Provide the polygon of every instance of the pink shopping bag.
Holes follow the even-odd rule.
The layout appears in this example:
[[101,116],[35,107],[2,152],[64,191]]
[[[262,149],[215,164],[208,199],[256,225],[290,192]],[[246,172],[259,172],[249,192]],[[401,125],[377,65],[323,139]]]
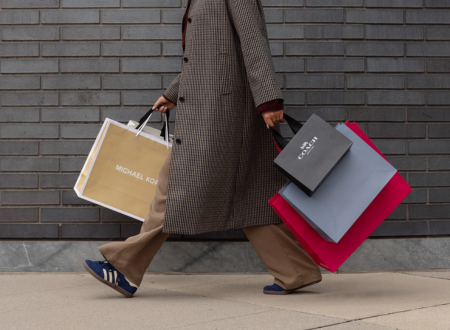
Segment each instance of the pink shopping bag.
[[[364,241],[404,199],[412,190],[398,172],[393,177],[338,243],[329,242],[323,239],[291,206],[277,193],[269,202],[269,203],[286,225],[317,264],[334,273]],[[347,122],[346,125],[370,146],[382,156],[386,159],[382,154],[364,133],[356,124]]]

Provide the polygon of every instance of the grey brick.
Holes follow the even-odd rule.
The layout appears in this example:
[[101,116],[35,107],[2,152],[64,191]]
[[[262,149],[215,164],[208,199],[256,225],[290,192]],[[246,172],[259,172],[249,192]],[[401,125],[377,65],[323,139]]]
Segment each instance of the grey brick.
[[364,72],[365,68],[364,58],[308,58],[306,61],[306,68],[307,72]]
[[180,7],[180,1],[178,0],[123,0],[123,7],[140,7],[144,8],[145,7]]
[[420,42],[416,42],[414,43],[406,43],[406,56],[434,57],[442,56],[445,57],[450,54],[450,43],[428,42],[424,43]]
[[352,104],[365,104],[365,91],[307,91],[307,104],[311,105],[314,104],[337,104],[341,105]]
[[407,85],[409,89],[446,89],[450,88],[450,75],[435,75],[437,74],[429,75],[425,75],[408,75],[407,77],[408,85]]
[[2,0],[2,8],[7,9],[5,8],[9,9],[34,8],[59,8],[59,0]]
[[408,148],[409,154],[447,154],[450,149],[450,140],[413,140],[408,142]]
[[43,174],[41,175],[40,176],[40,187],[43,188],[73,188],[75,185],[76,181],[78,178],[79,174]]
[[57,73],[59,70],[58,63],[58,59],[42,59],[37,60],[1,60],[1,74],[8,73]]
[[406,112],[404,108],[386,108],[370,107],[366,108],[362,107],[355,108],[347,108],[347,116],[348,120],[352,121],[361,122],[404,122],[406,119]]
[[79,207],[75,208],[41,208],[41,222],[99,222],[99,208],[82,208]]
[[385,219],[390,220],[406,220],[407,206],[401,204],[397,206],[397,208]]
[[[39,11],[0,11],[0,25],[20,25],[39,24]],[[2,4],[3,9],[5,5],[6,4]],[[16,1],[12,0],[10,1]]]
[[423,40],[424,36],[424,30],[422,26],[403,26],[381,25],[366,25],[366,39],[385,40]]
[[431,186],[437,187],[439,186],[444,187],[448,187],[450,184],[450,172],[441,172],[439,173],[409,173],[409,184],[414,187],[433,187]]
[[45,122],[95,122],[99,121],[100,113],[99,108],[42,108],[42,121]]
[[73,238],[106,239],[120,238],[120,224],[62,224],[61,227],[61,238]]
[[103,89],[117,89],[119,90],[132,89],[138,90],[139,89],[162,89],[162,83],[161,75],[107,75],[103,77]]
[[140,233],[140,229],[142,226],[142,224],[137,224],[132,223],[134,224],[125,224],[121,225],[122,229],[122,238],[128,238],[136,235]]
[[425,104],[425,93],[422,91],[395,91],[373,90],[368,90],[368,104],[371,105],[402,105],[415,104],[420,105]]
[[29,171],[38,172],[50,172],[59,171],[59,158],[37,157],[2,157],[0,160],[0,166],[2,171],[22,171],[31,172]]
[[0,208],[0,222],[39,222],[39,208]]
[[450,170],[450,156],[432,156],[428,157],[428,163],[429,169],[430,171],[437,170]]
[[145,59],[122,59],[122,71],[126,73],[135,72],[148,72],[152,73],[161,72],[181,72],[182,63],[179,58],[149,58]]
[[100,23],[100,10],[43,10],[41,13],[42,16],[41,19],[42,24],[95,24]]
[[301,91],[289,91],[283,90],[282,93],[284,100],[284,104],[287,105],[301,105],[305,104],[305,92]]
[[429,194],[430,202],[433,203],[446,203],[450,202],[450,188],[446,188],[442,189],[429,189]]
[[101,89],[101,77],[96,75],[56,75],[54,76],[46,76],[42,77],[42,88],[45,89],[59,90],[74,89]]
[[344,75],[338,74],[330,75],[320,74],[322,75],[306,74],[301,75],[293,74],[287,74],[286,77],[286,88],[306,88],[329,89],[336,88],[343,89],[345,86],[345,81]]
[[[266,23],[283,23],[283,10],[281,9],[264,9],[264,14]],[[177,22],[181,22],[181,18],[180,20]],[[166,12],[165,10],[164,13]]]
[[179,25],[155,25],[151,26],[123,26],[123,40],[165,40],[174,39],[178,40],[181,39],[181,33]]
[[[442,235],[448,235],[450,232],[450,221],[446,221],[440,220],[438,221],[429,221],[430,233],[430,235],[437,235],[435,236]],[[442,209],[445,210],[445,206],[442,206]],[[445,218],[448,219],[448,218],[449,217]]]
[[131,56],[135,57],[140,56],[157,56],[161,55],[161,43],[159,42],[105,42],[102,48],[102,56]]
[[369,137],[372,138],[425,138],[426,134],[426,124],[369,124]]
[[363,5],[363,0],[306,0],[306,7],[362,7]]
[[120,105],[120,92],[100,92],[61,92],[61,104],[64,105],[74,106],[75,105],[81,106],[92,105]]
[[163,45],[163,56],[182,56],[183,54],[182,44],[181,43],[177,41],[178,42],[164,42]]
[[120,40],[120,26],[64,26],[62,29],[62,40]]
[[[183,15],[184,13],[184,9],[172,9],[168,10],[163,10],[162,12],[163,16],[163,20],[162,22],[166,24],[178,24],[182,22]],[[159,21],[160,14],[159,10],[157,16]],[[134,23],[132,22],[127,22],[130,23]]]
[[364,39],[364,25],[305,25],[305,35],[306,39]]
[[94,141],[42,141],[41,144],[41,154],[44,155],[87,155],[91,149]]
[[[146,10],[142,9],[134,10],[120,10],[102,10],[102,24],[124,24],[129,23],[133,24],[142,23],[161,23],[160,16],[162,11],[158,10]],[[177,23],[181,22],[181,17],[180,19]],[[170,22],[163,22],[166,23],[172,23]],[[172,13],[168,15],[174,15]]]
[[113,211],[109,209],[103,208],[101,214],[101,219],[102,223],[124,223],[122,222],[129,223],[138,223],[142,224],[142,222],[117,212]]
[[302,58],[273,58],[272,60],[274,67],[275,72],[304,72],[304,59]]
[[59,40],[59,27],[2,27],[2,40],[7,41],[26,41],[49,40]]
[[347,42],[347,55],[350,56],[404,56],[404,44],[399,42]]
[[39,178],[37,174],[0,174],[0,188],[38,188]]
[[385,155],[396,155],[405,154],[406,152],[406,141],[402,140],[384,140],[386,139],[380,140],[372,139],[372,141],[379,150]]
[[85,163],[87,158],[85,157],[71,157],[69,158],[61,158],[61,171],[64,172],[80,172],[82,169]]
[[40,51],[39,48],[39,43],[0,43],[0,57],[30,57],[39,56]]
[[428,235],[428,221],[384,221],[369,237],[391,237],[414,236],[424,236]]
[[66,73],[118,73],[120,69],[120,59],[61,59],[61,72]]
[[20,142],[18,141],[0,141],[0,155],[39,155],[39,142],[35,141]]
[[0,224],[0,238],[15,238],[26,239],[49,238],[58,238],[59,234],[58,229],[59,231],[58,224],[45,225],[41,224]]
[[59,191],[3,191],[1,197],[2,205],[55,205],[60,203]]
[[163,88],[166,89],[172,82],[177,76],[179,74],[164,74],[163,77]]
[[62,8],[102,8],[107,7],[116,8],[120,7],[120,0],[62,0]]
[[406,24],[450,24],[450,11],[442,10],[406,10]]
[[285,11],[285,21],[288,23],[296,22],[307,23],[339,23],[343,22],[343,9],[291,9]]
[[410,219],[450,219],[450,205],[410,205],[409,207]]
[[86,200],[82,199],[78,197],[73,189],[69,190],[62,190],[62,204],[65,205],[91,205],[94,204]]
[[439,8],[450,8],[450,3],[446,0],[425,0],[425,5],[426,7]]
[[431,124],[429,125],[428,126],[428,137],[431,138],[450,138],[450,125],[448,124]]
[[161,91],[157,90],[152,90],[148,91],[127,91],[123,92],[123,104],[126,105],[133,105],[140,106],[144,104],[152,104],[162,95]]
[[2,124],[0,128],[1,133],[0,134],[1,138],[21,138],[30,139],[34,138],[38,139],[59,138],[59,125],[28,124],[14,124],[10,125],[6,124]]
[[403,75],[381,75],[368,74],[364,75],[347,75],[347,88],[352,89],[352,88],[359,89],[375,89],[379,88],[392,89],[404,89],[405,85]]
[[284,43],[282,42],[269,42],[269,45],[272,57],[273,56],[280,56],[284,54]]
[[450,27],[446,26],[431,26],[426,28],[426,39],[429,40],[450,40],[450,36],[449,35],[450,31]]
[[450,121],[450,109],[446,108],[408,108],[408,121],[413,121],[439,122]]
[[39,122],[39,108],[0,108],[0,122]]
[[272,24],[268,24],[267,27],[268,37],[271,39],[303,39],[304,35],[303,25],[292,24],[286,25]]
[[[148,107],[146,108],[137,107],[135,108],[124,108],[107,108],[103,109],[102,116],[101,120],[105,120],[106,118],[110,118],[117,121],[122,122],[127,122],[131,119],[137,121],[148,111]],[[160,112],[156,112],[158,113],[154,113],[150,119],[150,122],[161,122],[161,116]],[[173,109],[170,111],[174,111]],[[170,118],[172,119],[172,115]]]
[[385,9],[346,9],[346,23],[355,23],[378,24],[403,24],[403,11],[399,10]]
[[427,166],[426,165],[426,157],[394,157],[390,156],[392,157],[387,157],[388,161],[399,171],[425,171]]
[[367,71],[370,72],[425,72],[425,61],[422,59],[417,59],[395,58],[367,58]]
[[414,190],[410,192],[410,193],[402,202],[402,204],[406,204],[423,203],[427,203],[427,189],[414,189]]
[[286,42],[286,55],[312,55],[325,56],[344,55],[344,42]]
[[428,94],[428,104],[431,105],[446,105],[450,104],[450,94],[447,92],[449,91],[429,91]]
[[312,114],[315,114],[319,116],[323,119],[327,121],[345,121],[345,107],[289,107],[286,109],[286,113],[298,121],[302,121],[303,122],[307,121]]
[[81,56],[100,56],[100,43],[91,43],[83,42],[85,43],[65,42],[59,42],[57,43],[43,43],[42,48],[42,52],[43,56],[61,57],[72,56],[70,57]]
[[40,76],[0,76],[0,90],[29,90],[33,89],[35,90],[40,89]]
[[388,0],[366,0],[366,7],[384,7],[389,8],[387,7],[396,8],[394,7],[403,8],[422,8],[423,4],[423,0],[394,0],[396,1]]
[[64,138],[96,138],[98,135],[100,131],[102,125],[88,124],[81,124],[77,125],[62,125],[61,128],[61,137]]

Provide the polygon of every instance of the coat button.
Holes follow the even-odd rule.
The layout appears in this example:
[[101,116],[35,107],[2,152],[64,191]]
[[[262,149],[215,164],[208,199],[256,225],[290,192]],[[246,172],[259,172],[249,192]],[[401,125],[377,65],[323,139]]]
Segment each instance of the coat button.
[[188,63],[186,62],[188,62],[188,58],[186,57],[184,57],[184,62]]
[[176,139],[176,144],[179,145],[181,144],[181,140],[180,139]]
[[188,18],[188,22],[191,23],[192,21],[192,19],[190,18]]
[[179,101],[183,103],[185,101],[184,97],[180,97],[179,100]]

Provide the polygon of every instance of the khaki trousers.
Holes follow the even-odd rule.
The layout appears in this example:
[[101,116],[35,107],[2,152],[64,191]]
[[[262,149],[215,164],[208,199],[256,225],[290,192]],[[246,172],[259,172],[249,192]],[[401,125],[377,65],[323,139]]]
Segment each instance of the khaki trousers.
[[[160,170],[155,196],[150,205],[149,211],[138,235],[129,238],[122,242],[108,243],[98,248],[104,257],[132,283],[139,286],[146,271],[154,257],[170,234],[162,232],[163,221],[166,202],[171,152]],[[274,282],[287,290],[299,287],[321,279],[321,273],[319,268],[284,224],[256,226],[243,228],[244,232],[269,272],[274,278]]]

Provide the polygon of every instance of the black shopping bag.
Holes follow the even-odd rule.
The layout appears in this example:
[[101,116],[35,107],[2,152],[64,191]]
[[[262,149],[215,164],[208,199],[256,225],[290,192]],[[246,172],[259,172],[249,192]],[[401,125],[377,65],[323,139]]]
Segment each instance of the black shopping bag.
[[286,141],[279,132],[271,128],[272,133],[278,146],[283,151],[274,159],[274,166],[279,170],[304,192],[309,196],[312,196],[326,178],[346,154],[349,150],[353,142],[314,113],[303,126],[290,116],[284,114],[284,118],[295,135],[290,141]]

